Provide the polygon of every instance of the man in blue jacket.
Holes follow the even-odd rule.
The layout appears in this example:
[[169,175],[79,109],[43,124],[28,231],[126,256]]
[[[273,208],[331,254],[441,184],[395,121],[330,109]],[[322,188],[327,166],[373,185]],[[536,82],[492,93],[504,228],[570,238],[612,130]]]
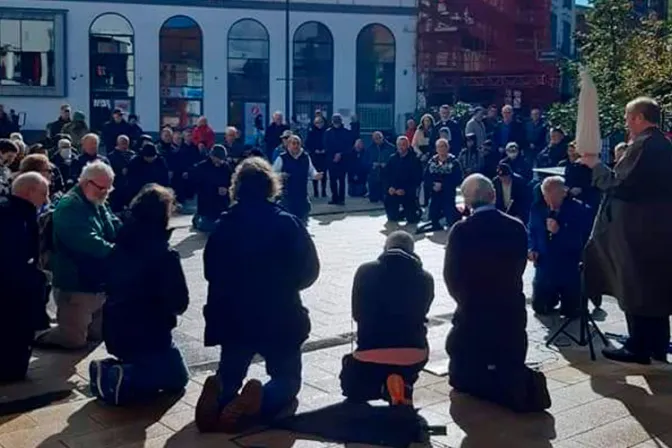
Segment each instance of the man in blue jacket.
[[535,265],[536,270],[533,282],[533,309],[538,315],[550,314],[559,301],[561,314],[567,317],[574,317],[579,310],[581,291],[581,279],[579,267],[589,231],[589,217],[588,208],[578,200],[568,197],[564,179],[560,176],[551,176],[543,180],[541,189],[544,201],[534,205],[530,213],[528,228],[528,257]]
[[347,171],[347,167],[345,157],[352,147],[352,140],[351,131],[347,129],[343,126],[342,118],[340,114],[334,114],[332,117],[332,126],[325,132],[324,139],[324,148],[326,151],[328,167],[330,187],[332,195],[332,199],[329,203],[333,205],[345,205],[345,180]]

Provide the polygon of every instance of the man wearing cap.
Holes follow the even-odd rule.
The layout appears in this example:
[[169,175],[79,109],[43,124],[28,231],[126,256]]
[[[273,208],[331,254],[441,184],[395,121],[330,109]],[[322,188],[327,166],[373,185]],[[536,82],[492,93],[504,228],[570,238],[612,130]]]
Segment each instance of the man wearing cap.
[[168,172],[168,168],[164,158],[159,155],[156,146],[150,142],[145,142],[138,154],[131,161],[128,165],[128,183],[129,195],[132,199],[146,184],[152,183],[156,183],[163,186],[168,187],[170,182]]
[[231,185],[232,170],[227,161],[227,151],[223,145],[214,145],[208,158],[198,163],[194,168],[190,177],[194,184],[197,195],[197,210],[192,222],[195,229],[205,232],[211,232],[214,228],[217,219],[229,206],[229,189]]
[[102,131],[102,141],[107,151],[111,151],[116,147],[117,138],[121,135],[131,135],[134,131],[129,124],[123,117],[123,111],[117,107],[113,112],[111,120],[104,124]]
[[347,170],[345,156],[352,147],[352,141],[351,132],[343,126],[342,116],[339,114],[332,115],[332,126],[325,132],[324,139],[324,147],[326,151],[328,164],[330,187],[332,199],[329,203],[333,205],[345,205],[345,179]]
[[279,156],[287,151],[288,139],[294,134],[289,130],[285,130],[281,136],[281,142],[273,151],[271,159],[271,163],[275,163]]

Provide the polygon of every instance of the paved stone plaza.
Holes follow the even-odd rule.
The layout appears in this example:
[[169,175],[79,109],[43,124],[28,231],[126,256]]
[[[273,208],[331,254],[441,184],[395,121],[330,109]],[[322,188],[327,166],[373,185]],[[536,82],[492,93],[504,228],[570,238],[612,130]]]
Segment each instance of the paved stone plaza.
[[[572,347],[564,337],[554,348],[545,348],[545,337],[561,322],[557,318],[542,322],[529,312],[529,363],[546,372],[554,404],[547,414],[521,416],[451,391],[445,376],[422,372],[414,402],[430,425],[446,427],[445,435],[433,435],[429,443],[436,447],[486,448],[512,447],[637,447],[642,448],[672,446],[672,382],[670,372],[652,367],[625,367],[600,359],[591,363],[587,348]],[[216,367],[218,350],[202,348],[203,324],[201,313],[206,293],[201,260],[204,237],[191,232],[188,217],[177,217],[172,241],[181,253],[191,292],[191,304],[176,332],[177,342],[184,351],[192,372],[192,379],[184,396],[130,409],[115,409],[104,406],[91,399],[86,386],[88,361],[107,356],[103,345],[88,353],[35,352],[27,382],[0,388],[0,448],[126,447],[266,447],[290,448],[340,446],[332,441],[313,440],[310,436],[260,428],[255,434],[235,436],[199,436],[193,423],[194,407],[204,380]],[[350,293],[353,275],[358,265],[377,256],[380,252],[386,233],[384,214],[366,203],[352,200],[347,213],[330,214],[331,206],[316,204],[309,229],[317,244],[322,265],[321,277],[302,297],[311,314],[313,330],[304,351],[304,385],[300,395],[299,413],[340,402],[338,375],[341,357],[351,350]],[[443,248],[446,236],[442,233],[420,237],[417,242],[417,251],[436,280],[436,297],[430,313],[431,370],[437,373],[448,365],[443,346],[455,305],[442,282]],[[601,330],[621,333],[625,331],[623,316],[613,300],[607,300],[603,307],[605,312],[597,315]],[[264,379],[263,362],[252,366],[250,375]],[[525,274],[526,294],[530,294],[530,283],[533,272],[531,266]]]

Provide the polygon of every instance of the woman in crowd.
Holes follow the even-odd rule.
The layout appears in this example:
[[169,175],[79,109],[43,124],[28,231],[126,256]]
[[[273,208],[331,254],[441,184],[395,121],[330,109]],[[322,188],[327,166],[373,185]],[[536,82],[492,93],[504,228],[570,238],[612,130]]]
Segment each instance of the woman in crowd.
[[173,150],[173,130],[169,127],[164,127],[160,133],[160,138],[156,145],[157,150],[161,156],[165,158],[169,156]]
[[149,399],[161,393],[178,393],[187,385],[189,374],[179,349],[174,345],[171,333],[177,323],[177,317],[186,311],[189,303],[189,294],[179,255],[169,244],[171,231],[167,226],[175,204],[172,192],[166,188],[155,184],[148,184],[132,201],[130,207],[130,219],[121,229],[109,261],[111,267],[106,285],[107,298],[103,310],[104,317],[103,334],[107,350],[114,357],[90,363],[90,386],[93,394],[109,404],[122,405],[135,401]]
[[[433,135],[435,126],[435,121],[431,114],[426,114],[421,117],[420,125],[416,130],[411,141],[411,145],[423,166],[423,168],[432,155],[432,150],[431,146],[436,137]],[[431,186],[424,182],[423,183],[423,206],[428,206],[431,195]]]

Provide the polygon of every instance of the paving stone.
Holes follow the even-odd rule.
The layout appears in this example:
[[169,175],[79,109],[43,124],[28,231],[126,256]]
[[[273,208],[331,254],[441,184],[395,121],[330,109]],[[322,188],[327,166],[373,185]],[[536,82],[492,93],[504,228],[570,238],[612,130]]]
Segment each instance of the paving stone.
[[633,417],[626,417],[586,432],[572,439],[585,445],[596,448],[626,448],[634,446],[649,439],[650,435],[642,425]]

